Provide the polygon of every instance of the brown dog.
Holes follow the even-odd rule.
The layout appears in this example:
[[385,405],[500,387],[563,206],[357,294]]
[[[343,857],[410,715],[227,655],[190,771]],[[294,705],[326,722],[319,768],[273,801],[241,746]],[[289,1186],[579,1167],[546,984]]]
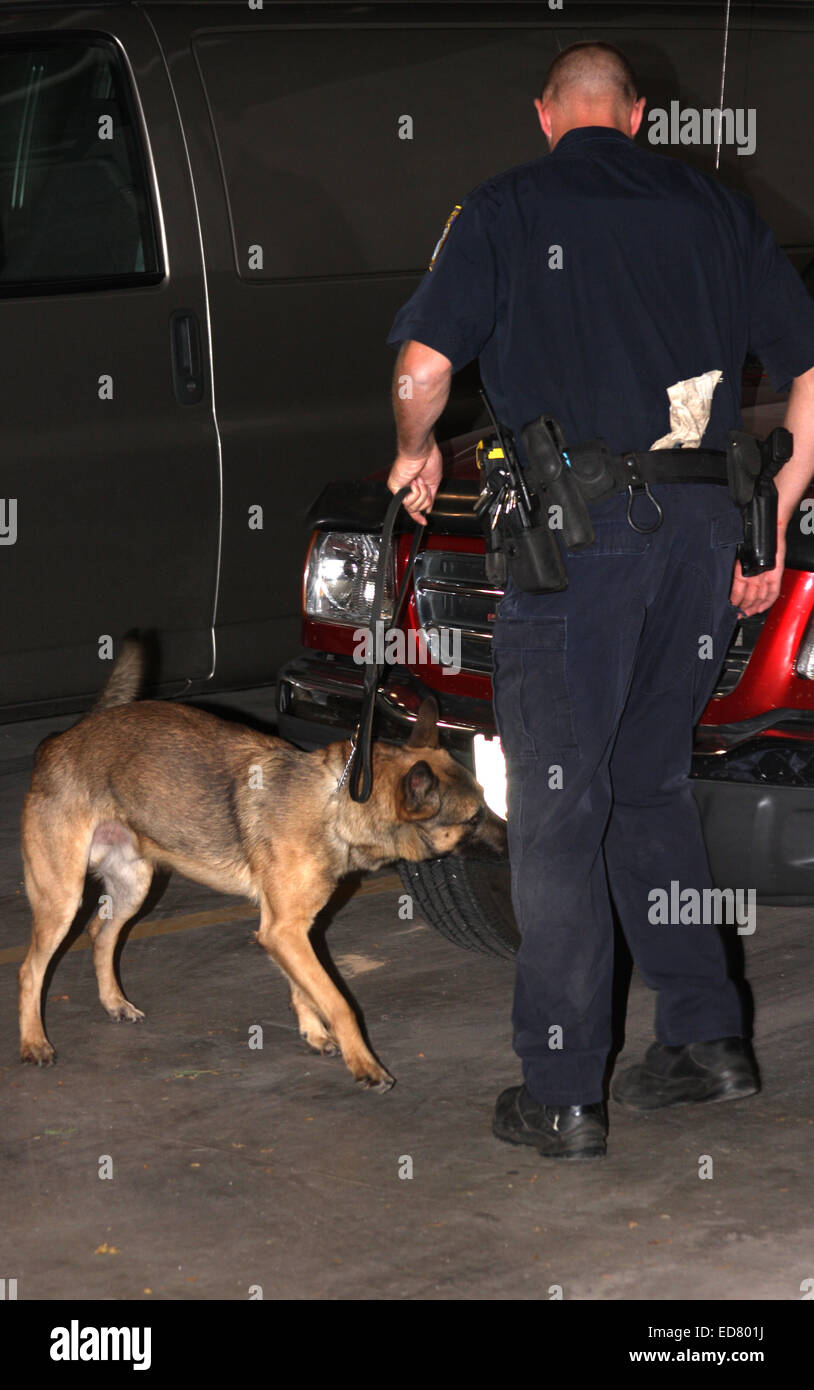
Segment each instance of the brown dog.
[[138,643],[127,642],[92,712],[67,732],[46,739],[39,748],[22,818],[22,846],[26,887],[33,915],[32,942],[19,974],[21,1060],[43,1065],[56,1059],[41,1022],[41,992],[47,964],[69,930],[81,901],[87,871],[103,881],[102,907],[89,925],[101,1003],[113,1020],[141,1021],[143,1014],[125,999],[114,973],[113,955],[118,933],[144,902],[157,864],[222,891],[246,896],[260,906],[260,925],[255,938],[287,976],[301,1035],[316,1052],[341,1053],[354,1078],[363,1086],[387,1091],[394,1081],[365,1045],[353,1010],[318,961],[309,940],[310,927],[341,878],[352,870],[371,870],[399,859],[421,861],[478,844],[506,853],[505,825],[487,808],[476,780],[438,745],[435,702],[425,700],[407,745],[373,744],[373,793],[368,803],[354,803],[341,779],[351,748],[346,740],[307,754],[285,742],[186,706],[152,700],[134,704],[141,683],[143,654]]

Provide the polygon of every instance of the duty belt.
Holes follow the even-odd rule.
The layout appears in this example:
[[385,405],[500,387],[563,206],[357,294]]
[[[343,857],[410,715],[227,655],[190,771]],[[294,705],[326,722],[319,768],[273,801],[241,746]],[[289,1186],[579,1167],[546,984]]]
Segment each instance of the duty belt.
[[[729,482],[725,453],[720,449],[663,449],[631,450],[627,453],[608,453],[599,440],[563,450],[563,458],[578,479],[585,502],[596,502],[617,492],[628,492],[628,524],[643,536],[658,530],[665,517],[660,504],[650,491],[650,482]],[[640,525],[633,520],[633,500],[640,491],[644,493],[656,513],[656,519],[649,525]],[[599,462],[601,477],[592,478],[592,462]]]
[[[745,540],[738,553],[745,577],[774,568],[778,501],[773,476],[791,455],[793,441],[788,431],[778,427],[763,442],[737,429],[729,432],[726,452],[682,447],[668,450],[629,451],[613,455],[601,437],[569,446],[556,419],[542,415],[521,430],[527,466],[521,468],[511,433],[497,423],[485,392],[481,392],[496,433],[495,441],[482,440],[475,452],[483,487],[474,509],[484,525],[487,577],[497,584],[510,575],[517,588],[530,592],[558,591],[568,586],[561,548],[577,551],[594,543],[594,530],[589,505],[619,492],[628,492],[627,520],[635,531],[647,535],[662,526],[663,510],[649,485],[698,483],[727,484],[732,499],[743,511]],[[635,497],[643,492],[656,513],[652,524],[641,526],[631,515]]]
[[[579,481],[580,489],[586,501],[594,501],[624,491],[628,492],[627,520],[634,530],[646,534],[658,529],[663,519],[662,507],[650,491],[650,484],[674,484],[695,483],[728,484],[727,455],[722,451],[678,447],[670,450],[630,451],[616,455],[610,454],[600,440],[562,450],[563,458]],[[643,492],[656,512],[656,520],[650,526],[640,526],[634,521],[632,513],[634,497]]]
[[[623,490],[630,484],[702,482],[728,484],[726,455],[724,451],[685,448],[677,448],[672,450],[634,451],[609,456],[609,462],[619,477],[619,484],[601,496]],[[591,444],[565,449],[566,458],[582,478],[583,474],[579,466],[585,456],[595,451],[595,446]]]

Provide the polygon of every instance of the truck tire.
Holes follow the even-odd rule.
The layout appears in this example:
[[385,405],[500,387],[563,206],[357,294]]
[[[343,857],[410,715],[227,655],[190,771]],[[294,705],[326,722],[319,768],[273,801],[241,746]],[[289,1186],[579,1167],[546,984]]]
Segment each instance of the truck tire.
[[520,937],[511,901],[509,860],[467,858],[451,855],[442,858],[416,863],[400,860],[397,866],[404,887],[412,897],[421,916],[445,938],[461,948],[506,958],[512,958],[518,950]]

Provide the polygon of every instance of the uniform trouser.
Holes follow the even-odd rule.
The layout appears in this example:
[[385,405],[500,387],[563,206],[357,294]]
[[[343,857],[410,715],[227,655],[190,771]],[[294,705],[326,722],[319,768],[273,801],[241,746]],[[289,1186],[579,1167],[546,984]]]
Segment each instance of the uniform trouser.
[[[671,1045],[744,1034],[740,994],[729,977],[719,930],[713,920],[699,926],[664,921],[653,890],[711,889],[712,883],[698,812],[688,780],[694,728],[714,688],[738,616],[728,601],[737,542],[743,538],[741,514],[723,485],[673,484],[651,487],[664,510],[663,526],[652,535],[639,535],[626,521],[627,494],[618,494],[591,507],[597,541],[581,552],[566,552],[567,590],[534,596],[508,586],[494,628],[494,691],[497,722],[507,760],[512,897],[521,934],[513,1012],[514,1040],[528,1090],[539,1103],[573,1105],[600,1101],[611,1038],[613,923],[611,897],[638,971],[656,995],[656,1037]],[[641,526],[655,518],[648,500],[640,494],[635,499],[633,516]]]

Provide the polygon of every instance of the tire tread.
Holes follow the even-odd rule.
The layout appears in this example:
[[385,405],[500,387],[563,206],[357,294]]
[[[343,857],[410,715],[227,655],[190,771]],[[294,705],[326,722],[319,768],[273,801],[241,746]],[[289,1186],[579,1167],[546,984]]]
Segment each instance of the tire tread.
[[508,959],[516,954],[521,939],[511,907],[509,867],[506,861],[493,862],[449,856],[418,863],[399,861],[396,867],[406,890],[410,893],[424,919],[445,938],[460,948]]

